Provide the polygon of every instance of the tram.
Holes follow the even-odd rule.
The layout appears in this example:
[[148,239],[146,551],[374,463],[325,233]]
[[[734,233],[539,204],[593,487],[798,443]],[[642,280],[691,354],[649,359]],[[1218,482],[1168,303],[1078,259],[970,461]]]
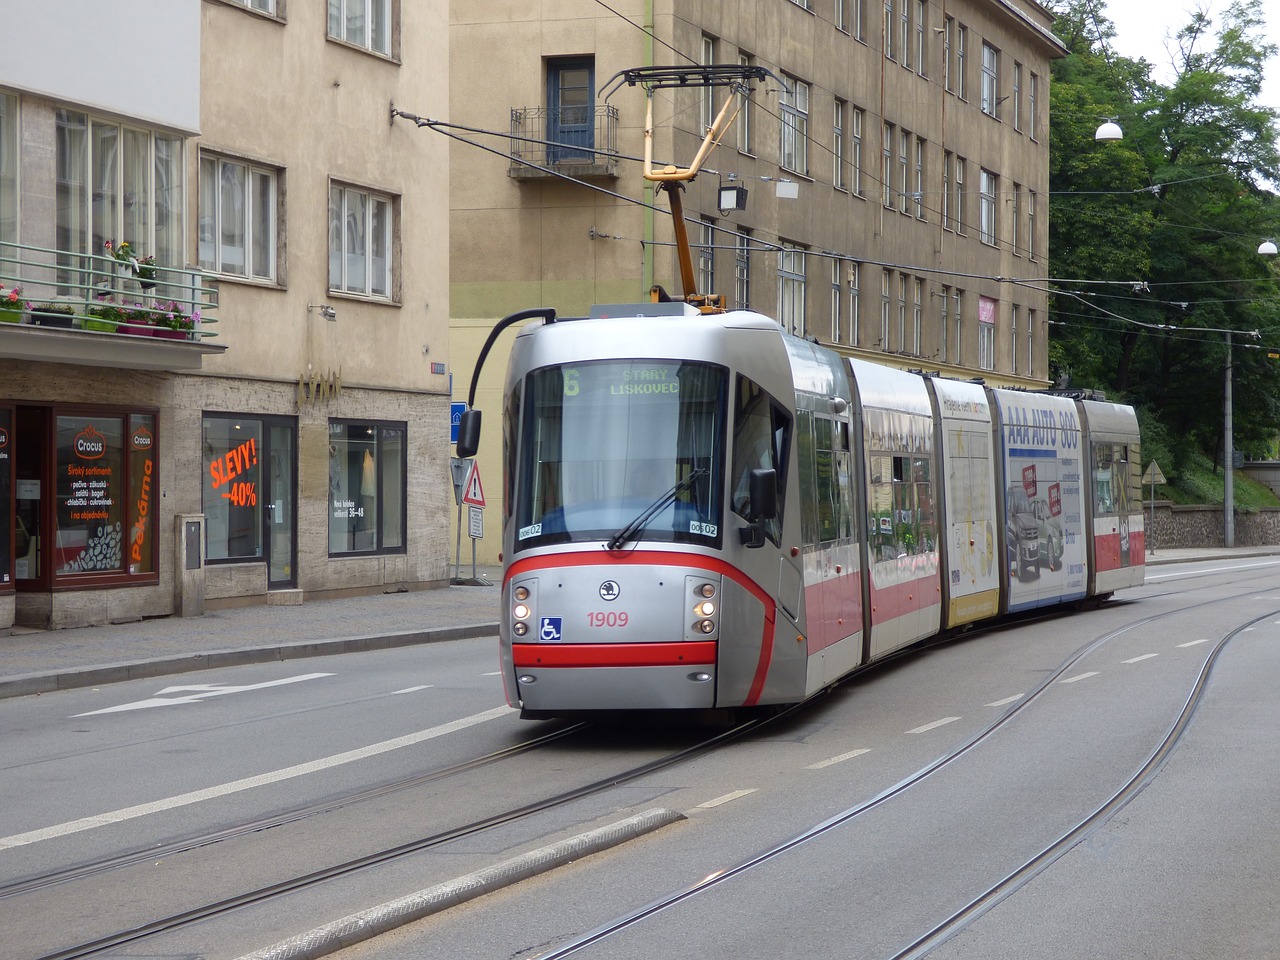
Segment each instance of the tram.
[[[551,308],[524,311],[501,320],[480,353],[469,399],[489,350],[504,328],[536,318],[513,338],[501,412],[503,485],[500,659],[506,700],[527,719],[610,711],[738,709],[801,702],[865,666],[920,641],[1011,613],[1102,596],[1143,582],[1145,553],[1138,422],[1130,407],[925,376],[838,354],[756,312],[723,310],[723,298],[696,292],[678,187],[699,169],[653,168],[646,135],[646,175],[670,195],[684,297],[594,308],[586,318],[560,318]],[[712,144],[733,118],[725,111],[753,77],[722,66],[630,70],[623,79],[652,86],[728,85],[730,94],[706,137]],[[472,456],[479,444],[480,411],[467,409],[459,429],[458,456]]]

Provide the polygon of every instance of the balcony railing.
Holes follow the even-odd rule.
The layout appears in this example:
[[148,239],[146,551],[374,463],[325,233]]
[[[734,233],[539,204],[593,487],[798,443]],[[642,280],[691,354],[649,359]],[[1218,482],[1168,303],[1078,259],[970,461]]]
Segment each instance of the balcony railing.
[[598,105],[593,108],[583,107],[523,107],[511,109],[511,154],[513,158],[508,175],[517,179],[533,179],[553,177],[558,173],[576,177],[617,177],[617,151],[618,109],[610,105]]
[[0,357],[158,369],[199,368],[201,354],[220,353],[226,348],[205,341],[215,337],[217,288],[200,270],[153,266],[143,262],[0,241]]

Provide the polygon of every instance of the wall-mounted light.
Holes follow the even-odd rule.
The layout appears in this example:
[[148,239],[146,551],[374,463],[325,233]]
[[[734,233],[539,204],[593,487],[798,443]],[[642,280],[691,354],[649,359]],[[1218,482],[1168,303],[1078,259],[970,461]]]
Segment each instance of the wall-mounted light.
[[308,314],[317,308],[323,318],[330,321],[336,321],[337,316],[335,307],[327,304],[316,304],[308,303]]

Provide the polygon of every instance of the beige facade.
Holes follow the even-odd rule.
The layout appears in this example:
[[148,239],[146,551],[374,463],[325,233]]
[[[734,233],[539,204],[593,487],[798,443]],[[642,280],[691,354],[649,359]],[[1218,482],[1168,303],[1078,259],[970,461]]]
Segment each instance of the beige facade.
[[[1030,388],[1047,386],[1045,266],[1047,262],[1049,61],[1063,52],[1050,33],[1051,14],[1033,0],[807,0],[621,0],[607,8],[590,0],[549,0],[534,5],[452,0],[450,117],[456,124],[514,134],[511,139],[461,134],[518,160],[454,143],[451,180],[454,400],[465,399],[473,360],[492,322],[514,310],[549,305],[563,315],[582,315],[592,303],[643,301],[654,281],[676,295],[681,288],[666,198],[649,190],[641,176],[645,98],[641,88],[609,83],[620,70],[646,65],[745,64],[770,70],[683,199],[700,291],[723,293],[730,308],[750,307],[846,353],[900,366]],[[687,165],[724,92],[667,89],[655,91],[655,159]],[[491,355],[477,403],[490,419],[479,458],[490,509],[500,507],[497,415],[504,351]],[[558,105],[576,105],[584,69],[591,115],[589,133]],[[731,185],[747,187],[746,210],[719,210],[719,189]],[[496,519],[479,547],[482,561],[497,560]],[[591,151],[538,146],[538,138],[578,145],[584,135]]]
[[[447,140],[391,118],[391,104],[444,103],[449,89],[447,17],[437,5],[374,0],[369,22],[354,4],[261,0],[178,0],[158,18],[152,5],[128,0],[105,11],[87,4],[70,40],[84,49],[84,81],[33,89],[21,72],[0,69],[1,143],[17,142],[0,186],[0,290],[74,306],[74,328],[47,330],[30,309],[17,324],[0,324],[0,424],[10,437],[0,507],[10,514],[8,538],[0,538],[0,631],[13,623],[56,627],[173,613],[175,609],[175,516],[204,518],[203,593],[208,605],[300,601],[306,597],[439,585],[448,576],[448,347]],[[125,24],[146,49],[174,49],[176,100],[131,90],[127,80],[103,85],[93,17]],[[203,306],[201,325],[181,341],[160,340],[147,327],[95,324],[105,301],[158,318],[160,297],[186,293],[185,311]],[[128,240],[137,255],[157,254],[160,286],[146,288],[136,268],[103,257],[104,239]],[[77,461],[83,435],[115,443],[113,429],[128,450],[93,466]],[[62,16],[40,6],[22,14],[35,26]],[[75,512],[82,491],[97,509]],[[96,470],[96,488],[75,484]],[[82,172],[94,190],[76,192]]]

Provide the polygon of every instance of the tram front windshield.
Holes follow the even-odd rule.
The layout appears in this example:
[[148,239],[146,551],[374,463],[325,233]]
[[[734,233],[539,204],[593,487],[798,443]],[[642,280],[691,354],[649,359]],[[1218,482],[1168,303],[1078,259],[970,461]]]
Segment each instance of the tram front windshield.
[[634,359],[587,362],[537,369],[525,381],[515,511],[515,550],[553,543],[601,540],[626,550],[639,541],[691,542],[718,546],[720,539],[726,369],[715,365],[683,361]]

